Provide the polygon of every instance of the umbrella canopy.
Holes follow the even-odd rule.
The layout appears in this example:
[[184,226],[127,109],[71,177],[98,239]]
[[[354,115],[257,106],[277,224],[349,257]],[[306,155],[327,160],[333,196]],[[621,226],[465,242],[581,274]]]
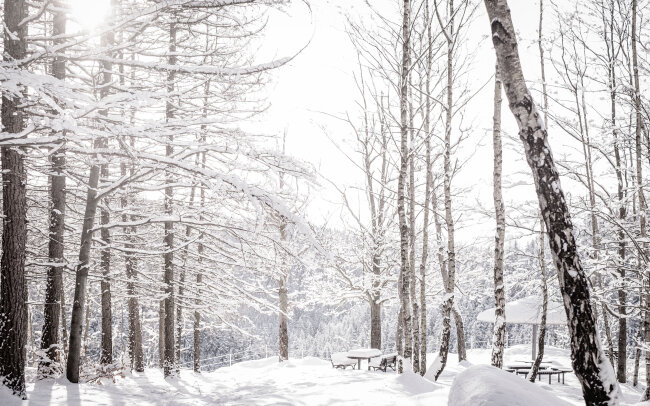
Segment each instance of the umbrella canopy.
[[[541,323],[542,307],[542,297],[529,296],[518,300],[506,303],[505,307],[506,321],[509,324],[531,324],[536,325]],[[546,325],[567,325],[566,313],[563,304],[549,300],[548,305]],[[494,323],[495,319],[495,308],[491,308],[478,313],[477,320],[483,322]]]
[[[542,310],[542,298],[534,296],[530,296],[511,302],[505,304],[506,324],[529,324],[533,325],[531,345],[531,353],[533,361],[536,357],[537,333],[538,326],[541,322]],[[546,325],[567,325],[566,313],[563,304],[549,300],[548,303]],[[490,308],[479,313],[477,317],[478,321],[493,323],[495,322],[495,308]]]

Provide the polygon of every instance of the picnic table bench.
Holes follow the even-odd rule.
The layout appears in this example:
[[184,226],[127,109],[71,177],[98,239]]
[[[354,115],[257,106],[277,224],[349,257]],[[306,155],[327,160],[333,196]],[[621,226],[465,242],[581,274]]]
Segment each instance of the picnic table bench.
[[372,368],[376,371],[376,370],[380,370],[386,372],[389,367],[395,371],[396,370],[397,354],[388,354],[373,358],[369,361],[368,370]]
[[[566,383],[565,382],[565,374],[567,373],[574,372],[570,369],[566,369],[550,367],[540,368],[537,373],[537,377],[538,381],[541,381],[542,374],[548,376],[549,384],[551,384],[551,378],[553,375],[557,375],[557,379],[559,384],[561,377],[562,384]],[[503,369],[507,372],[515,373],[517,376],[522,375],[527,376],[530,370],[531,366],[515,365],[509,365]]]
[[346,369],[349,365],[353,370],[357,364],[357,361],[348,357],[346,352],[339,352],[331,354],[331,362],[333,367],[337,369]]

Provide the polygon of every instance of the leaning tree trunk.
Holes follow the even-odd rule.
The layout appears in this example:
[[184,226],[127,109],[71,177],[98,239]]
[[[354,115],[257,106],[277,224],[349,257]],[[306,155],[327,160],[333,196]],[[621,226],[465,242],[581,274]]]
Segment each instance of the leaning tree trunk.
[[410,0],[403,0],[402,39],[402,52],[400,86],[400,130],[401,134],[400,147],[400,167],[398,181],[397,199],[400,235],[400,251],[401,265],[399,277],[400,281],[399,291],[402,337],[402,351],[399,355],[398,372],[402,373],[405,367],[410,369],[412,353],[412,335],[410,286],[409,247],[409,236],[405,202],[405,189],[408,164],[408,152],[407,148],[408,136],[408,81],[410,66]]
[[[64,259],[64,244],[66,197],[66,177],[64,171],[66,163],[65,148],[65,139],[57,142],[51,157],[50,196],[48,255],[50,264],[47,275],[44,311],[44,317],[41,342],[41,348],[44,352],[44,356],[39,363],[38,372],[40,378],[54,377],[61,372],[60,357],[59,330],[62,310],[63,284],[62,276]],[[66,13],[59,9],[53,13],[53,37],[64,35],[66,28]],[[66,70],[65,59],[59,55],[52,62],[52,76],[60,80],[64,80],[66,76]],[[66,40],[64,39],[57,39],[52,42],[57,46]],[[56,7],[61,7],[61,3],[55,2]],[[60,134],[65,136],[65,132]]]
[[560,183],[559,175],[552,156],[544,120],[540,116],[525,82],[517,47],[516,35],[511,18],[507,0],[484,0],[490,21],[492,37],[510,108],[518,124],[520,137],[524,145],[527,161],[532,171],[541,212],[547,227],[550,245],[566,310],[571,343],[573,369],[582,385],[585,402],[589,405],[613,405],[618,403],[620,392],[610,362],[603,354],[594,316],[587,279],[578,254],[570,215]]
[[502,93],[500,72],[497,64],[495,72],[493,131],[494,166],[493,181],[493,192],[496,221],[496,229],[494,255],[494,281],[495,315],[491,364],[496,367],[502,368],[504,351],[506,325],[504,284],[503,275],[505,228],[505,211],[502,196],[501,178],[502,170],[501,114]]
[[[3,212],[2,257],[0,268],[0,375],[4,377],[4,383],[15,395],[26,399],[24,370],[26,357],[25,347],[27,339],[27,289],[24,272],[26,235],[26,175],[22,148],[2,147],[1,151]],[[27,15],[27,3],[23,0],[4,0],[4,63],[10,65],[26,56],[27,23],[21,24]],[[2,98],[1,118],[4,132],[16,134],[22,132],[24,125],[24,116],[21,106],[22,100],[4,92]]]
[[546,325],[548,309],[548,297],[547,280],[545,256],[545,236],[544,223],[542,219],[540,226],[540,248],[539,257],[542,280],[541,278],[543,300],[542,309],[542,313],[539,330],[538,343],[538,352],[527,378],[530,382],[535,382],[539,368],[543,359],[545,346]]
[[[90,262],[92,235],[98,203],[98,188],[101,169],[97,154],[95,154],[90,170],[87,193],[79,256],[75,271],[75,287],[70,329],[69,351],[66,369],[66,375],[68,380],[73,383],[79,383],[79,370],[81,350],[84,309],[86,300],[86,288]],[[99,92],[102,99],[109,95],[113,64],[109,61],[103,61],[101,82]],[[114,32],[108,31],[101,36],[100,46],[105,50],[114,44]],[[106,148],[107,140],[103,137],[94,140],[95,149]],[[109,112],[105,109],[98,113],[103,116],[107,116]]]

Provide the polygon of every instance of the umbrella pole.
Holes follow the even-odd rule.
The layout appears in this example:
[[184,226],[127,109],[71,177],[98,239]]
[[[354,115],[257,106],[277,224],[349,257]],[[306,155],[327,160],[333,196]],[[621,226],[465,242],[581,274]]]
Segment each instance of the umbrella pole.
[[532,343],[532,360],[535,361],[536,357],[536,352],[537,348],[536,346],[537,338],[538,326],[537,324],[533,324]]

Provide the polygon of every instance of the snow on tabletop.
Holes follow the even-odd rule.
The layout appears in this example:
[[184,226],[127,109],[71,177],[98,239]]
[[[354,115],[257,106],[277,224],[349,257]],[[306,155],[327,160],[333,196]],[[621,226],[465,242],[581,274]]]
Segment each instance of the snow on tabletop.
[[348,351],[347,354],[348,357],[365,357],[369,358],[374,357],[378,357],[382,355],[381,351],[377,349],[353,349],[355,350]]
[[[505,304],[505,316],[507,324],[538,324],[541,322],[542,304],[542,298],[535,296],[529,296]],[[565,310],[563,304],[549,300],[548,305],[547,319],[546,320],[547,325],[567,325]],[[478,313],[477,320],[490,323],[495,323],[495,308],[491,308]]]
[[348,358],[347,353],[343,352],[339,352],[337,353],[333,353],[331,356],[331,360],[334,364],[339,365],[353,365],[357,363],[357,361],[352,359]]
[[516,375],[488,365],[475,365],[458,374],[451,387],[448,400],[448,406],[550,406],[561,406],[570,404],[556,397],[540,386],[529,382]]

